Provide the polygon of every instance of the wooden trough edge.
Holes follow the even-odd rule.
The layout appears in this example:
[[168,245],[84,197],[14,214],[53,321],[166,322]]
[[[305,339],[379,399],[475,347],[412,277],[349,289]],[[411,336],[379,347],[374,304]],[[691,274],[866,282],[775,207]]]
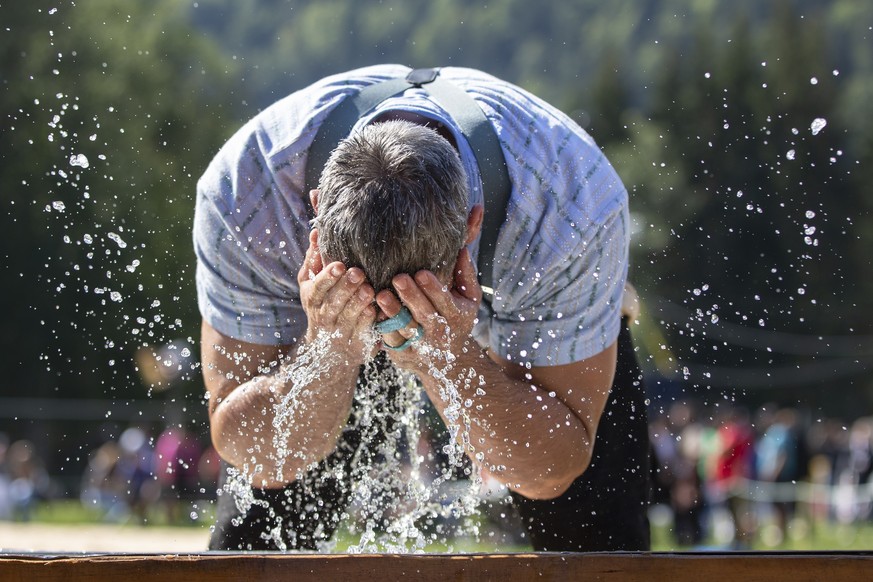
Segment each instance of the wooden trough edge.
[[433,554],[381,554],[343,555],[217,552],[192,554],[0,554],[0,580],[7,582],[102,580],[149,580],[197,582],[221,582],[235,580],[248,580],[268,582],[284,580],[330,582],[336,580],[366,580],[370,582],[404,580],[446,581],[487,580],[513,581],[518,580],[609,580],[681,582],[687,580],[776,581],[794,582],[832,580],[845,582],[873,580],[873,552],[757,553],[717,552],[661,553],[630,552],[606,553]]

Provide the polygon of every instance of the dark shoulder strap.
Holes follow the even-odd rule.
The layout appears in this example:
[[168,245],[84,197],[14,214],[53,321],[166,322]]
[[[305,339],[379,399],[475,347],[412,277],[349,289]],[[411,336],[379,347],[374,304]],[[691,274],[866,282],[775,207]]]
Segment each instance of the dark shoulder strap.
[[358,120],[382,101],[404,91],[412,85],[404,79],[392,79],[367,86],[357,93],[347,96],[331,111],[321,125],[308,152],[305,176],[305,193],[307,197],[310,190],[317,188],[321,173],[331,153],[342,139],[347,137]]
[[405,79],[392,79],[371,85],[347,97],[331,111],[321,126],[309,150],[305,178],[306,192],[317,187],[321,172],[331,152],[341,140],[348,136],[357,120],[383,101],[413,86],[425,89],[449,114],[461,130],[474,152],[481,176],[485,208],[479,252],[478,268],[480,281],[487,294],[492,292],[493,261],[498,234],[506,216],[506,210],[511,190],[511,184],[502,150],[496,132],[476,102],[463,90],[439,76],[439,68],[413,69]]

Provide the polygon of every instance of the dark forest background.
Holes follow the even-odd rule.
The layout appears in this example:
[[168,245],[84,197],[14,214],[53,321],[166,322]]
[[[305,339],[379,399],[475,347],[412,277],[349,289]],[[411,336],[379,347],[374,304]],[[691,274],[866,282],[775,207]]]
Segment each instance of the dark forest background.
[[327,74],[383,61],[419,66],[452,65],[480,68],[531,90],[566,111],[592,134],[623,177],[631,196],[634,227],[631,276],[642,297],[644,314],[636,333],[654,407],[687,394],[713,405],[724,400],[756,406],[768,402],[801,407],[811,415],[850,418],[873,413],[873,212],[873,115],[873,3],[851,0],[712,1],[648,0],[492,1],[262,0],[10,2],[0,0],[0,263],[5,311],[0,323],[3,376],[0,391],[0,432],[34,441],[49,459],[53,472],[78,475],[92,446],[133,423],[160,425],[185,423],[206,439],[205,411],[197,361],[198,326],[190,236],[196,180],[216,150],[239,125],[271,102]]

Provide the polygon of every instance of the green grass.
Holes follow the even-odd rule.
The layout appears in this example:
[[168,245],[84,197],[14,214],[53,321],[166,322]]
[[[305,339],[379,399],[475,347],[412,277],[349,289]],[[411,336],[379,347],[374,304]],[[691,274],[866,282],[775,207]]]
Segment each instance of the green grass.
[[[799,516],[792,520],[783,534],[772,521],[763,516],[758,524],[749,549],[756,551],[873,551],[873,523],[862,521],[843,524],[821,519],[813,520],[806,516]],[[652,530],[652,550],[657,551],[688,551],[745,549],[734,547],[724,532],[720,536],[710,532],[704,543],[694,547],[680,545],[675,540],[670,523],[659,523],[653,519]]]
[[74,524],[79,523],[86,524],[103,522],[102,516],[102,512],[95,509],[89,509],[79,502],[71,500],[65,500],[61,501],[56,501],[40,503],[35,507],[30,517],[31,521],[52,524]]
[[[873,527],[869,524],[841,524],[828,523],[817,524],[814,530],[802,536],[792,536],[790,530],[787,539],[779,543],[766,543],[757,535],[750,549],[754,551],[805,551],[809,552],[828,551],[873,551]],[[711,539],[699,546],[692,547],[679,545],[672,539],[671,532],[664,528],[653,528],[653,551],[684,551],[731,550],[736,549],[729,544],[721,543]]]
[[179,502],[172,515],[165,504],[149,507],[141,516],[130,513],[114,514],[95,508],[86,507],[77,500],[56,500],[37,504],[30,517],[32,521],[51,524],[95,524],[106,523],[151,525],[156,526],[201,527],[211,524],[214,520],[213,501]]
[[[793,521],[781,542],[773,533],[772,524],[760,523],[751,548],[757,551],[873,551],[873,523],[867,522],[840,524],[827,521],[812,521],[800,518]],[[146,513],[145,522],[132,516],[117,520],[107,519],[103,512],[85,507],[76,500],[59,500],[38,504],[31,515],[32,521],[53,524],[91,524],[100,523],[143,524],[147,526],[206,527],[214,520],[211,502],[196,502],[196,509],[190,502],[181,504],[175,516],[171,517],[162,507],[152,507]],[[484,533],[479,540],[464,538],[427,545],[427,553],[507,553],[532,551],[523,543],[508,541],[498,529],[493,534]],[[652,551],[696,551],[732,549],[729,542],[711,537],[698,547],[680,546],[673,538],[670,523],[655,523],[652,527]],[[359,542],[359,537],[345,530],[337,535],[335,551],[341,553]],[[196,512],[196,518],[192,518],[192,512]]]

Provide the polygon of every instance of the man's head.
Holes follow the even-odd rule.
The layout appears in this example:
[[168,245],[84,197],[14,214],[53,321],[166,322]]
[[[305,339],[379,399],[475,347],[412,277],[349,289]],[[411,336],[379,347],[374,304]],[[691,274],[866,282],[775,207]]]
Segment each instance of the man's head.
[[325,263],[335,260],[361,268],[376,291],[390,287],[393,275],[427,269],[438,275],[450,275],[459,251],[467,239],[468,195],[467,179],[458,155],[450,143],[432,129],[405,121],[387,121],[366,126],[362,131],[342,141],[330,157],[321,175],[315,224],[319,232],[319,246]]

